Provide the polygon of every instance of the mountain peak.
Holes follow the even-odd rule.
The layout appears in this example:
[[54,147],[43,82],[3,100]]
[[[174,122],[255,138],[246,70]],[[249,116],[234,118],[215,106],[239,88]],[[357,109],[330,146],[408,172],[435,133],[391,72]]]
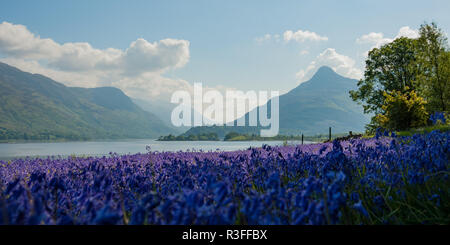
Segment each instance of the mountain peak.
[[327,66],[324,66],[320,67],[317,71],[314,76],[317,76],[337,74],[331,67]]
[[335,72],[331,67],[327,66],[321,66],[316,72],[308,81],[302,83],[288,93],[292,96],[298,96],[311,89],[318,89],[323,91],[332,89],[343,90],[350,90],[355,89],[356,82],[350,78],[344,77]]
[[317,71],[312,77],[309,81],[315,84],[327,84],[329,85],[341,83],[343,82],[352,80],[352,79],[344,77],[335,72],[331,67],[325,66],[321,66]]

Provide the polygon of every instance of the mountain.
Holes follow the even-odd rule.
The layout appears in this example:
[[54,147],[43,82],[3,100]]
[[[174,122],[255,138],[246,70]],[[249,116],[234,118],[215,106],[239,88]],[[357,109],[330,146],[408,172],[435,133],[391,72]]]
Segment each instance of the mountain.
[[[171,125],[171,113],[173,109],[176,105],[168,102],[164,102],[159,100],[147,100],[135,98],[131,98],[133,102],[134,103],[144,110],[149,112],[155,115],[164,122]],[[187,129],[189,128],[185,128],[183,129]]]
[[155,138],[164,134],[178,132],[174,128],[168,126],[153,114],[145,111],[133,103],[131,99],[120,90],[112,87],[86,88],[68,87],[49,78],[38,74],[27,73],[6,64],[0,63],[0,140],[17,139],[34,139],[38,140],[55,139],[107,139],[130,138]]
[[[145,100],[136,98],[132,98],[132,101],[146,111],[154,114],[164,122],[169,125],[172,125],[171,118],[172,111],[176,107],[180,105],[178,104],[172,103],[160,100]],[[198,116],[203,117],[203,122],[208,122],[213,125],[215,123],[211,120],[202,116],[198,111],[191,108],[186,108],[186,110],[191,110],[191,125],[195,124],[194,123],[194,117]],[[184,131],[192,128],[188,126],[181,126],[176,128],[180,130],[180,131]]]
[[[357,88],[357,80],[352,79],[341,76],[335,72],[329,67],[324,66],[320,68],[310,80],[301,84],[287,93],[279,96],[280,122],[280,129],[279,134],[288,135],[298,135],[302,133],[306,135],[328,134],[328,127],[332,127],[332,133],[345,133],[349,131],[358,132],[364,131],[364,126],[369,122],[370,116],[363,114],[363,108],[349,98],[349,91]],[[222,138],[227,132],[251,133],[259,134],[259,127],[220,127],[196,127],[187,131],[184,135],[215,132]],[[248,119],[248,113],[244,116]]]

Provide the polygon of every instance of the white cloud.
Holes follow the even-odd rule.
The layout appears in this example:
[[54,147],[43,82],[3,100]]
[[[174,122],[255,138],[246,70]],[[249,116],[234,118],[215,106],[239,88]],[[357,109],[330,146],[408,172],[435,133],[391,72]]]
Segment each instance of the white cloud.
[[164,71],[171,68],[176,68],[183,67],[189,60],[189,42],[185,40],[165,39],[158,42],[150,43],[140,37],[139,39],[131,43],[130,47],[126,51],[121,58],[122,65],[129,71],[133,71],[139,73],[147,72]]
[[16,25],[6,22],[0,23],[0,51],[11,57],[48,61],[48,65],[63,71],[109,70],[122,70],[131,71],[138,74],[146,72],[160,72],[172,68],[176,68],[184,66],[189,61],[189,42],[185,40],[165,39],[158,42],[150,43],[144,39],[140,38],[130,44],[129,48],[124,51],[111,48],[103,50],[94,48],[88,43],[69,43],[59,44],[50,39],[42,39],[32,33],[23,25]]
[[299,53],[301,56],[309,54],[309,51],[307,50],[301,50]]
[[265,34],[264,36],[260,37],[256,37],[255,40],[256,42],[261,44],[262,43],[271,39],[272,37],[272,35],[270,34]]
[[419,34],[418,30],[411,29],[409,26],[405,26],[400,28],[397,35],[393,38],[386,38],[383,33],[378,33],[372,32],[368,34],[366,34],[360,37],[356,40],[356,43],[361,44],[368,44],[372,46],[371,49],[380,47],[383,45],[391,42],[397,38],[402,37],[414,38],[418,38]]
[[377,33],[373,32],[363,35],[356,39],[356,43],[360,45],[362,49],[358,51],[358,57],[365,60],[368,56],[369,51],[375,48],[379,48],[384,45],[389,43],[400,37],[417,38],[419,37],[419,30],[412,29],[408,26],[403,26],[405,27],[401,27],[395,37],[391,38],[385,37],[383,33]]
[[171,94],[175,91],[180,90],[190,91],[189,92],[193,91],[192,86],[190,83],[182,79],[177,79],[167,78],[159,74],[153,73],[146,73],[138,77],[119,77],[112,82],[111,85],[120,89],[127,92],[134,97],[146,99],[150,99],[156,97],[165,97],[170,99]]
[[368,34],[363,35],[355,41],[359,44],[369,44],[374,45],[378,47],[386,43],[388,43],[392,41],[392,39],[386,38],[385,39],[383,33],[378,33],[372,32]]
[[32,73],[37,74],[41,74],[51,78],[56,81],[61,82],[68,86],[87,87],[93,87],[98,86],[99,79],[97,75],[92,72],[87,73],[85,72],[66,72],[48,68],[42,65],[36,60],[28,60],[17,58],[0,58],[0,62],[4,62],[21,70]]
[[60,44],[48,38],[42,38],[29,31],[25,26],[4,22],[0,26],[0,56],[2,61],[25,71],[42,74],[71,86],[91,87],[100,86],[115,86],[122,89],[131,96],[138,94],[142,97],[149,96],[160,96],[167,93],[171,90],[179,89],[185,87],[188,83],[181,79],[174,79],[163,77],[164,73],[170,70],[182,67],[188,62],[190,57],[189,48],[190,43],[186,40],[168,39],[152,42],[140,38],[130,44],[126,50],[112,48],[104,49],[96,49],[88,43],[66,43]]
[[419,36],[419,31],[414,29],[412,29],[408,26],[403,26],[405,27],[401,27],[396,37],[394,38],[403,37],[414,38],[418,38]]
[[272,37],[276,40],[275,41],[279,42],[280,40],[280,35],[278,34],[276,34]]
[[[317,33],[306,30],[307,31],[299,30],[295,32],[291,30],[286,30],[282,35],[283,40],[286,42],[295,41],[301,43],[308,41],[316,42],[323,41],[327,41],[328,37],[318,35]],[[268,41],[273,40],[277,42],[280,42],[281,38],[281,34],[264,34],[266,35],[260,37],[256,37],[254,40],[259,44],[261,44]]]
[[355,67],[355,61],[351,58],[347,56],[337,53],[335,49],[331,48],[327,48],[315,58],[315,60],[311,62],[309,66],[305,69],[300,70],[296,75],[299,83],[302,83],[310,79],[320,67],[324,66],[328,66],[334,70],[334,71],[343,76],[356,79],[360,79],[363,74],[361,70]]
[[262,44],[266,42],[272,41],[272,40],[276,42],[280,42],[280,35],[278,34],[273,34],[275,35],[269,34],[265,34],[265,35],[260,37],[256,37],[254,40],[257,42],[255,43]]
[[22,25],[16,25],[6,22],[0,23],[0,51],[8,55],[13,56],[19,58],[36,58],[36,59],[49,57],[51,58],[55,57],[59,55],[59,45],[51,39],[42,39],[38,36],[36,36],[32,33],[28,31],[26,27]]
[[293,41],[299,42],[302,43],[306,41],[327,41],[328,37],[318,35],[317,33],[306,30],[307,31],[299,30],[295,32],[291,30],[288,30],[284,32],[283,37],[286,42]]

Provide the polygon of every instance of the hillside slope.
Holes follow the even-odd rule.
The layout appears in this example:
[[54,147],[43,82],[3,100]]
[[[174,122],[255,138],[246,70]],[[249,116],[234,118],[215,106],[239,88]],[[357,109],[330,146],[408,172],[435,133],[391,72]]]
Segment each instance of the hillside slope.
[[143,110],[132,102],[121,90],[112,87],[86,88],[67,87],[44,76],[25,72],[0,62],[0,140],[21,139],[33,139],[37,140],[60,139],[106,139],[129,138],[155,138],[163,134],[177,132],[174,128],[168,126],[154,115]]
[[[352,79],[341,76],[334,72],[331,68],[325,66],[320,68],[310,80],[301,84],[297,87],[287,93],[280,96],[279,101],[280,116],[279,120],[280,124],[280,134],[289,135],[297,135],[302,134],[309,135],[324,134],[328,133],[328,127],[332,127],[333,133],[345,133],[349,131],[360,132],[364,131],[364,127],[369,121],[370,116],[363,114],[363,108],[352,101],[349,95],[349,90],[356,89],[357,80]],[[259,134],[259,127],[199,127],[191,128],[184,135],[215,132],[222,138],[227,132],[233,132],[255,134]],[[248,119],[248,113],[244,116]]]

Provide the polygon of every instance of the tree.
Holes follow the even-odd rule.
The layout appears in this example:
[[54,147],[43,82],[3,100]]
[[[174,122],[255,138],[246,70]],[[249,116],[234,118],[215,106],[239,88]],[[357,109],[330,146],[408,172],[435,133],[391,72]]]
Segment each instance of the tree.
[[224,138],[225,141],[229,140],[238,136],[239,136],[239,134],[235,132],[229,132],[231,133],[226,134]]
[[[363,79],[358,82],[358,90],[350,91],[350,95],[353,100],[363,105],[365,113],[375,113],[370,124],[366,127],[370,130],[386,124],[382,123],[388,113],[385,108],[390,108],[386,103],[387,97],[383,94],[392,94],[393,91],[397,91],[396,95],[400,97],[408,97],[413,92],[417,97],[425,100],[425,107],[428,114],[436,112],[444,112],[448,114],[450,109],[450,53],[446,36],[434,23],[429,24],[425,23],[420,27],[419,38],[413,39],[402,37],[396,39],[392,42],[370,51],[366,63],[366,68]],[[404,117],[394,117],[390,118],[390,125],[403,125],[404,122],[395,122],[391,121],[402,118],[413,118],[414,114]],[[416,125],[410,121],[409,125]]]
[[[364,113],[373,113],[378,114],[382,113],[385,99],[384,94],[386,92],[399,91],[403,93],[414,89],[413,81],[416,81],[419,73],[419,69],[416,65],[417,55],[417,40],[404,37],[396,39],[392,42],[371,50],[366,61],[366,68],[363,79],[358,82],[358,90],[350,91],[350,95],[353,100],[363,105]],[[378,126],[374,115],[371,124],[368,125],[368,129],[372,129]]]
[[436,23],[426,24],[427,23],[421,25],[419,33],[420,33],[420,37],[418,39],[418,66],[420,69],[420,74],[416,81],[419,93],[427,100],[427,108],[429,112],[434,112],[438,111],[443,112],[449,112],[450,106],[450,87],[448,84],[450,80],[450,54],[448,50],[448,45],[446,35],[437,27]]
[[426,125],[428,118],[428,114],[425,108],[426,103],[424,99],[416,94],[417,93],[413,90],[409,92],[402,92],[394,90],[390,93],[384,92],[385,101],[382,107],[383,111],[384,112],[376,115],[375,119],[378,124],[384,128],[392,130],[404,130],[408,129],[412,127],[418,127]]

